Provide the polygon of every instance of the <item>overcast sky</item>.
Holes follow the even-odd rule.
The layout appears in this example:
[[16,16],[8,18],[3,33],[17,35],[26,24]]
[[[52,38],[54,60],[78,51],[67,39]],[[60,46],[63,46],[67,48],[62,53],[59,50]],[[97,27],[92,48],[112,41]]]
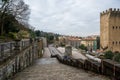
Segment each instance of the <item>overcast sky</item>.
[[99,34],[100,30],[99,31],[100,27],[99,21],[100,19],[100,12],[101,12],[107,9],[112,8],[120,8],[120,0],[25,0],[26,4],[28,4],[30,6],[31,12],[29,23],[37,29],[48,32],[52,32],[57,33],[69,35],[82,36],[86,36],[95,34]]

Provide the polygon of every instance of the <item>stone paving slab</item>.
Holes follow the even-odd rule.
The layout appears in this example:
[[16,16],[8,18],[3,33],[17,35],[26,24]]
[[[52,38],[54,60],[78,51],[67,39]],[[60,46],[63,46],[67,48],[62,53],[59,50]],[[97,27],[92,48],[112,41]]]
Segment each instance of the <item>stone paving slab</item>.
[[44,49],[44,53],[43,57],[46,58],[47,57],[51,57],[51,54],[48,48],[49,47],[45,47]]
[[23,71],[19,73],[15,76],[13,80],[110,80],[110,79],[104,76],[100,75],[90,72],[85,72],[84,70],[75,68],[70,66],[65,65],[60,63],[54,58],[44,58],[37,60],[34,65],[33,65],[30,67],[29,67]]

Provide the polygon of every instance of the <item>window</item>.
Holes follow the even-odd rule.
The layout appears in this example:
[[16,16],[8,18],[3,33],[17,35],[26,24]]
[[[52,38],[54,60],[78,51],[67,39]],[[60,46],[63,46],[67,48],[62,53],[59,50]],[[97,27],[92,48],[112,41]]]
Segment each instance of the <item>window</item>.
[[111,43],[114,44],[114,41]]
[[114,30],[114,25],[113,28]]
[[116,28],[117,30],[117,25]]
[[119,43],[120,45],[120,40]]
[[117,45],[117,40],[116,43]]

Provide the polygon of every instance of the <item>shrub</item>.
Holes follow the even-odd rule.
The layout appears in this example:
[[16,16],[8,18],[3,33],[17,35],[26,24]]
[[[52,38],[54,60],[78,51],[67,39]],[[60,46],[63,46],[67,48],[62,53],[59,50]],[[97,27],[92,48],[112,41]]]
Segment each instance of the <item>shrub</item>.
[[114,54],[111,52],[113,51],[106,51],[104,55],[105,58],[107,59],[111,59],[112,61]]
[[19,39],[24,38],[29,38],[30,36],[28,32],[23,30],[20,30],[17,35],[18,35],[18,37]]
[[118,62],[120,62],[120,53],[115,53],[114,60]]
[[80,49],[85,50],[87,51],[87,47],[83,44],[82,43],[79,47]]
[[0,39],[5,39],[5,36],[0,36]]
[[61,47],[65,47],[65,43],[61,43],[60,45]]
[[8,37],[13,38],[11,39],[16,39],[16,33],[10,32],[8,33]]

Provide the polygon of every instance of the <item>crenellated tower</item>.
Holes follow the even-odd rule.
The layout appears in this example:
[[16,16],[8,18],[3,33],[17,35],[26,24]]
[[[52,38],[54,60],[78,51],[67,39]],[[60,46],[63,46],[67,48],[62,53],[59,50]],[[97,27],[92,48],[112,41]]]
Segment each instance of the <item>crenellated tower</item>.
[[109,10],[104,11],[101,13],[100,14],[100,41],[101,49],[106,50],[112,50],[114,52],[115,51],[119,51],[120,53],[120,9],[114,9],[110,8]]

